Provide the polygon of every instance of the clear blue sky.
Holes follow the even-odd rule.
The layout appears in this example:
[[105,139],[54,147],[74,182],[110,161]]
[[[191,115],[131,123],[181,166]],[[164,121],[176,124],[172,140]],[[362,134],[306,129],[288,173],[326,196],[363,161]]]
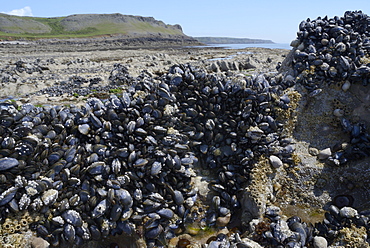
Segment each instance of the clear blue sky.
[[370,0],[307,0],[303,1],[281,0],[228,0],[185,0],[181,1],[171,0],[79,0],[64,0],[60,1],[48,0],[1,0],[0,12],[24,15],[32,15],[36,17],[54,17],[75,14],[98,13],[119,13],[132,15],[151,16],[168,24],[180,24],[185,34],[192,36],[214,36],[270,39],[278,43],[288,43],[295,38],[299,23],[308,18],[315,19],[319,16],[324,17],[342,16],[346,10],[361,10],[370,16]]

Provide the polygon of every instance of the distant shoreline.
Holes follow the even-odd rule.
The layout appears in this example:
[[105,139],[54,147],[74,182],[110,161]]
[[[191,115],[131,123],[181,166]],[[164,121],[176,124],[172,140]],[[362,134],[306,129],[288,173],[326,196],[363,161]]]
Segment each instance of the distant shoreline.
[[197,46],[199,45],[194,46],[190,46],[188,47],[201,48],[211,48],[230,49],[242,49],[255,47],[259,48],[278,49],[282,49],[291,50],[292,47],[291,47],[289,43],[245,43],[241,44],[237,43],[232,44],[228,43],[230,44],[208,44]]
[[202,43],[207,44],[275,44],[273,41],[269,40],[259,39],[243,38],[223,37],[192,37]]

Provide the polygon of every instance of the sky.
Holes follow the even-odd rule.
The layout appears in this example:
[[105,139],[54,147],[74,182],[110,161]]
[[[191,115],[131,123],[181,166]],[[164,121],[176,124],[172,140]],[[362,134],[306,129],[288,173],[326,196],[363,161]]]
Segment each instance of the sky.
[[185,34],[193,37],[204,36],[267,39],[279,43],[290,43],[296,36],[299,23],[303,20],[327,16],[331,18],[335,16],[343,16],[346,10],[361,10],[366,14],[370,15],[370,7],[369,0],[308,0],[304,1],[280,0],[222,0],[185,0],[181,1],[171,0],[67,0],[60,1],[48,0],[0,0],[0,12],[14,15],[44,17],[57,17],[75,14],[104,14],[117,13],[149,17],[150,16],[167,24],[180,24]]

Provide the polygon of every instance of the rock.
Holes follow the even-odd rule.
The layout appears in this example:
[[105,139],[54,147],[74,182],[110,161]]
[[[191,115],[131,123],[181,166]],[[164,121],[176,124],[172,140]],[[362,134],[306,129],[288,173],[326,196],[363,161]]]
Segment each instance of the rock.
[[218,217],[216,221],[216,225],[219,227],[224,227],[230,222],[231,214],[227,214],[226,216],[222,217]]
[[229,62],[229,67],[230,69],[236,71],[234,70],[239,70],[239,65],[237,61],[232,61],[234,62]]
[[330,148],[326,148],[326,149],[321,150],[318,155],[318,159],[323,160],[327,159],[328,158],[332,155],[331,150]]
[[31,247],[34,248],[48,248],[50,245],[47,241],[39,237],[32,237],[31,240]]
[[344,111],[341,109],[336,109],[333,111],[333,115],[338,117],[342,117],[344,115]]
[[250,57],[248,57],[245,62],[241,63],[240,62],[240,67],[243,69],[247,70],[250,69],[254,69],[258,67],[256,66],[258,66],[256,62],[250,59]]
[[248,189],[244,194],[241,202],[243,211],[242,217],[242,221],[246,222],[244,223],[248,223],[250,222],[254,219],[256,219],[260,218],[265,211],[266,209],[266,197],[265,195],[261,195],[261,197],[257,199],[256,198],[250,191],[250,189]]
[[348,89],[349,91],[349,89],[351,85],[352,84],[348,81],[347,81],[342,85],[342,89],[345,93]]
[[310,147],[308,150],[309,154],[313,156],[317,156],[319,153],[318,149],[314,148],[315,147]]
[[353,218],[358,215],[358,214],[357,210],[351,207],[344,207],[340,209],[340,216],[344,218]]
[[274,168],[278,168],[282,166],[283,164],[283,163],[280,159],[279,157],[273,155],[272,154],[269,158],[271,164]]
[[87,135],[89,133],[90,129],[89,125],[87,124],[81,124],[83,125],[79,125],[78,128],[79,132],[82,134]]
[[212,63],[210,66],[210,70],[214,72],[219,72],[220,70],[219,66],[215,63]]
[[221,61],[219,65],[222,72],[223,71],[228,71],[230,69],[229,66],[228,62],[224,60],[222,61]]
[[262,246],[256,242],[252,240],[247,238],[243,238],[241,241],[242,245],[241,247],[250,248],[262,248]]
[[328,247],[328,243],[326,239],[323,237],[319,236],[315,236],[313,240],[313,244],[314,248],[326,248]]
[[168,243],[168,248],[176,248],[179,241],[179,237],[175,237],[171,239],[170,239]]

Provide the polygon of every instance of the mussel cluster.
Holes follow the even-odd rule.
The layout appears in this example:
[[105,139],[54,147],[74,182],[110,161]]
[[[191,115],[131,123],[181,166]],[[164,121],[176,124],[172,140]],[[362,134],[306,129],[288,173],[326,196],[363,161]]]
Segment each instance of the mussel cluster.
[[[321,92],[324,85],[340,85],[344,92],[348,90],[352,84],[361,84],[365,87],[370,81],[370,17],[360,11],[346,11],[343,17],[338,17],[330,18],[326,17],[313,20],[308,19],[300,23],[297,35],[297,39],[293,41],[291,45],[295,47],[292,65],[296,78],[296,82],[305,86],[308,91],[313,95]],[[360,159],[370,155],[370,143],[369,136],[365,123],[349,120],[346,116],[342,116],[344,111],[340,109],[336,109],[336,115],[340,117],[340,124],[343,128],[343,131],[348,134],[350,140],[350,144],[343,147],[337,145],[333,150],[333,153],[327,161],[329,165],[338,166],[345,165],[349,160]]]
[[266,79],[262,74],[255,78],[240,76],[238,80],[207,73],[202,69],[188,65],[175,65],[168,72],[155,80],[150,77],[142,77],[130,86],[120,95],[111,95],[109,99],[89,98],[85,106],[51,106],[37,107],[30,104],[18,106],[14,103],[0,103],[0,207],[1,219],[5,220],[9,215],[28,211],[32,215],[43,216],[30,225],[38,234],[54,246],[71,244],[80,245],[89,240],[100,240],[111,235],[126,233],[130,235],[141,229],[148,246],[162,246],[184,226],[184,222],[198,214],[191,209],[199,200],[197,188],[190,183],[196,169],[207,170],[215,177],[210,186],[214,191],[214,197],[207,212],[200,221],[209,226],[225,226],[217,222],[218,218],[227,216],[240,206],[239,192],[248,182],[250,170],[261,156],[273,155],[279,160],[289,163],[293,148],[289,146],[290,140],[280,134],[283,124],[277,121],[276,109],[288,109],[290,98],[282,93],[285,88],[284,83]]
[[368,66],[369,61],[370,43],[370,17],[360,11],[346,11],[343,17],[338,17],[330,18],[326,17],[313,20],[308,19],[300,23],[297,35],[297,39],[293,41],[291,45],[295,47],[294,57],[292,66],[296,75],[300,79],[296,81],[305,86],[308,90],[312,91],[320,88],[322,84],[342,82],[343,83],[347,80],[354,82],[359,82],[366,86],[369,82],[370,65]]
[[[120,91],[120,85],[129,85],[134,84],[135,80],[140,80],[140,77],[137,79],[134,78],[129,75],[127,67],[118,63],[113,66],[108,79],[109,83],[110,84],[102,85],[100,83],[103,79],[100,77],[96,77],[88,79],[81,76],[72,76],[67,80],[56,83],[49,87],[40,90],[36,92],[32,93],[32,95],[44,95],[46,94],[53,97],[57,96],[61,96],[64,94],[71,96],[87,96],[93,94],[99,95],[102,97],[108,94],[108,92],[116,91]],[[19,61],[15,64],[21,64],[25,62]],[[19,70],[17,67],[16,69],[18,72]]]
[[[345,13],[344,17],[322,18],[304,21],[300,25],[297,39],[292,43],[295,47],[292,65],[295,75],[272,77],[261,75],[250,77],[242,74],[232,77],[221,74],[207,73],[204,69],[182,64],[172,66],[167,73],[155,77],[144,73],[134,80],[129,76],[125,67],[117,64],[111,74],[110,81],[116,85],[126,85],[122,94],[112,95],[107,99],[89,98],[84,106],[34,106],[30,104],[19,106],[13,102],[0,102],[0,216],[3,223],[9,216],[20,215],[27,211],[31,217],[29,227],[54,246],[79,246],[91,240],[100,240],[110,236],[123,234],[143,236],[148,247],[165,247],[167,241],[183,231],[188,223],[196,221],[202,226],[225,227],[240,210],[243,191],[248,184],[251,171],[261,159],[268,160],[275,169],[285,164],[294,164],[292,138],[283,135],[285,121],[280,114],[289,111],[291,99],[285,90],[297,83],[301,83],[314,95],[320,90],[321,84],[346,81],[368,83],[370,68],[367,63],[370,42],[368,38],[369,17],[359,11]],[[331,234],[348,225],[361,225],[368,228],[368,214],[359,215],[350,207],[351,198],[345,196],[337,199],[336,207],[332,206],[323,223],[313,228],[294,216],[284,223],[280,218],[279,209],[268,208],[266,214],[267,222],[258,224],[256,241],[271,247],[302,247],[311,242],[312,235],[321,235],[332,241]],[[327,160],[330,164],[339,165],[369,155],[369,140],[365,125],[342,118],[341,123],[345,132],[351,135],[351,146],[338,148]],[[208,175],[211,200],[202,199],[192,178],[203,173]],[[209,247],[220,247],[231,242],[244,247],[246,243],[236,234],[229,237],[219,234],[215,240],[209,243]],[[75,84],[84,79],[73,78]]]
[[[370,44],[370,17],[360,11],[346,11],[344,17],[320,18],[301,22],[296,40],[292,41],[292,67],[294,74],[292,82],[302,84],[308,91],[307,97],[311,98],[322,92],[324,88],[328,90],[337,90],[336,87],[331,88],[326,86],[340,86],[345,93],[352,84],[361,84],[366,87],[369,82],[370,68],[369,60]],[[294,216],[285,221],[280,214],[280,209],[276,207],[268,207],[263,219],[254,226],[254,239],[266,247],[305,247],[312,244],[316,247],[327,247],[327,245],[343,245],[347,247],[368,247],[370,224],[369,220],[369,210],[358,211],[353,207],[355,199],[349,195],[337,195],[326,208],[323,221],[313,224],[303,222],[298,216]],[[345,115],[343,110],[338,109],[333,118],[339,119],[340,126],[347,137],[347,142],[340,142],[332,147],[330,156],[324,161],[331,166],[343,166],[354,161],[368,157],[370,153],[370,136],[364,122],[351,120],[349,114]],[[325,244],[321,246],[315,244],[315,238],[324,238]],[[350,235],[362,235],[361,241],[356,240]]]
[[[344,233],[349,233],[349,229],[354,229],[355,234],[367,236],[369,231],[369,220],[370,214],[368,210],[359,212],[352,207],[353,200],[351,196],[347,195],[340,195],[333,199],[332,203],[325,212],[323,221],[314,224],[310,223],[306,223],[297,216],[293,216],[287,219],[282,218],[280,208],[272,206],[267,208],[264,215],[264,219],[254,225],[253,239],[265,247],[275,247],[279,248],[290,247],[311,247],[312,243],[314,247],[327,247],[327,244],[331,244],[342,245],[346,247],[367,247],[368,243],[360,239],[356,241],[349,238],[343,238]],[[323,239],[326,245],[322,246],[317,245],[316,239]]]

